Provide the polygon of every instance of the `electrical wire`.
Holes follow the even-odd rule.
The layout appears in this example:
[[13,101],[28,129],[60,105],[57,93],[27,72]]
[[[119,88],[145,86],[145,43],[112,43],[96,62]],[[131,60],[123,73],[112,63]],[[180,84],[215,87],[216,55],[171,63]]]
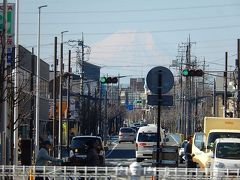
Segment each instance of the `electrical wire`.
[[[238,25],[234,25],[216,26],[208,27],[190,28],[177,29],[159,30],[141,31],[137,31],[119,32],[114,32],[116,33],[110,32],[100,32],[84,33],[84,35],[90,35],[88,36],[97,35],[108,35],[112,34],[119,35],[139,34],[152,33],[174,32],[179,32],[184,31],[188,32],[190,31],[207,30],[223,29],[236,28],[240,27],[240,25],[236,24]],[[22,33],[19,35],[24,36],[36,36],[36,32],[35,34],[29,33]],[[57,34],[46,33],[42,33],[41,36],[53,36]],[[82,34],[82,32],[80,33],[68,33],[68,35],[78,35]]]
[[[193,9],[210,8],[217,8],[222,7],[226,8],[228,6],[232,6],[237,7],[235,6],[240,6],[240,4],[237,3],[233,4],[227,4],[215,5],[217,4],[211,5],[194,6],[182,7],[178,7],[166,8],[148,9],[138,9],[120,10],[101,10],[83,11],[51,11],[53,12],[47,11],[43,13],[50,14],[91,14],[95,13],[93,14],[111,13],[121,13],[138,12],[146,12],[163,11],[169,11],[182,10]],[[19,13],[30,14],[37,14],[37,12],[29,12],[25,11]]]
[[[67,25],[72,24],[70,25],[75,25],[84,24],[82,25],[91,24],[95,25],[98,24],[113,24],[130,23],[150,23],[154,22],[171,21],[176,21],[191,20],[212,19],[221,18],[239,17],[240,15],[238,14],[236,15],[231,15],[213,16],[196,17],[178,18],[166,18],[151,20],[142,20],[124,21],[111,21],[93,22],[68,22],[55,22],[57,21],[51,22],[44,22],[41,24],[50,25],[58,25],[63,24]],[[23,22],[19,24],[26,25],[35,25],[38,23],[36,22]]]

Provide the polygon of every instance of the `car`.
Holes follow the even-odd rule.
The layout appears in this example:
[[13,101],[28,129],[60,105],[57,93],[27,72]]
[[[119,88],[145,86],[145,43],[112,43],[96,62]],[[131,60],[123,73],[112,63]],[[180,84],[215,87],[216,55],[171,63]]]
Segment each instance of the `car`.
[[105,164],[105,150],[103,145],[102,138],[98,136],[75,136],[74,138],[73,136],[69,149],[70,147],[69,164],[71,164],[73,166],[84,166],[86,165],[87,153],[87,142],[92,141],[94,141],[97,145],[97,151],[99,156],[100,162],[100,166],[104,166]]
[[[143,161],[146,159],[153,159],[153,153],[156,148],[157,144],[157,126],[154,124],[149,124],[146,126],[140,127],[137,133],[136,138],[136,161],[139,162]],[[162,144],[165,136],[164,133],[163,129],[161,127],[160,132],[160,144]]]
[[[211,153],[211,161],[210,166],[211,178],[214,179],[239,179],[240,158],[240,139],[238,138],[219,138],[217,139],[216,139],[213,146],[213,150]],[[231,175],[231,178],[227,178],[230,176],[227,177],[227,174]]]
[[167,133],[165,137],[165,144],[171,146],[178,146],[179,147],[181,143],[179,141],[178,135],[177,137],[176,134],[172,133]]
[[134,129],[136,132],[137,134],[137,132],[140,127],[134,126],[130,126],[130,128]]
[[182,157],[185,155],[185,148],[187,145],[188,141],[186,140],[184,140],[181,145],[180,149],[179,150],[179,155],[180,163],[182,163],[186,160]]
[[135,141],[136,131],[133,129],[129,127],[121,127],[119,131],[119,143],[124,142],[132,142],[132,145]]

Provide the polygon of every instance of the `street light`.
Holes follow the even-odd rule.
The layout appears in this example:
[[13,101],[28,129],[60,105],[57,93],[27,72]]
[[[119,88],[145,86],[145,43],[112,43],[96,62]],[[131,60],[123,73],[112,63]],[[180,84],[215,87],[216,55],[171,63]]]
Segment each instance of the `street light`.
[[36,116],[35,133],[36,131],[35,138],[35,157],[37,160],[37,157],[39,149],[39,111],[40,93],[39,89],[40,85],[40,20],[41,8],[47,7],[47,5],[43,5],[38,7],[38,30],[37,47],[37,66],[36,83]]
[[59,91],[59,131],[58,136],[59,134],[58,143],[58,158],[61,158],[62,156],[61,152],[62,138],[62,84],[63,68],[63,34],[69,31],[62,31],[61,34],[61,45],[60,54],[61,52],[60,61],[60,77],[59,82],[60,80],[59,88],[60,86]]

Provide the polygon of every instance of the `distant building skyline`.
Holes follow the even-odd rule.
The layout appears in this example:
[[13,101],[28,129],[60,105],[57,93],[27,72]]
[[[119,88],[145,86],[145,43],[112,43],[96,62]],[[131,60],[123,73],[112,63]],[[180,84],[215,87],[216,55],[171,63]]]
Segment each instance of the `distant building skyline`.
[[130,78],[130,89],[135,92],[144,92],[145,78]]

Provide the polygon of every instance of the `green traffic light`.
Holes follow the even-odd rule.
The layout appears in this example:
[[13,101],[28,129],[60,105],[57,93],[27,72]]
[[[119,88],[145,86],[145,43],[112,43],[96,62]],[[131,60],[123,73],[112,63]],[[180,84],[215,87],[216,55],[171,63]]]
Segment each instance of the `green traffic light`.
[[189,72],[189,70],[188,69],[184,69],[182,72],[183,77],[184,76],[188,76]]
[[101,77],[100,80],[101,83],[104,84],[106,83],[107,79],[106,77]]

